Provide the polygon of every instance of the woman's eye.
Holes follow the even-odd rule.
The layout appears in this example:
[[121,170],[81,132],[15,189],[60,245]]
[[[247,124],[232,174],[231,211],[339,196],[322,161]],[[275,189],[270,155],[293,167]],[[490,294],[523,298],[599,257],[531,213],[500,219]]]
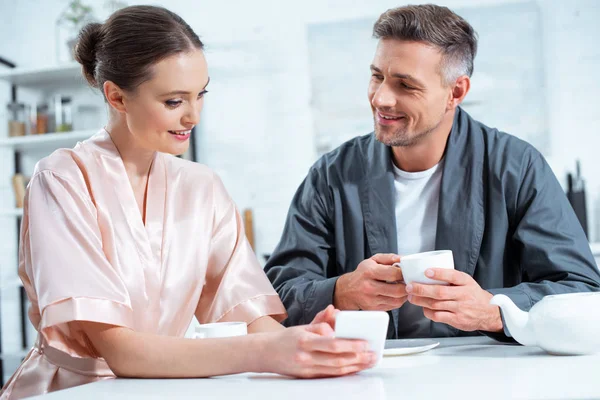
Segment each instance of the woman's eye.
[[198,98],[201,98],[207,93],[209,92],[206,90],[204,90],[198,94]]
[[181,100],[169,100],[165,102],[166,105],[170,107],[175,107],[179,106],[182,102]]

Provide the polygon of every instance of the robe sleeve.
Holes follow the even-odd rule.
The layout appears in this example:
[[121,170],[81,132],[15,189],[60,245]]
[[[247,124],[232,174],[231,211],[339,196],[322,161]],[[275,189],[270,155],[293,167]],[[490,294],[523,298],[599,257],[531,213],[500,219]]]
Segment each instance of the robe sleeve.
[[196,316],[200,323],[223,321],[244,321],[249,324],[260,317],[269,315],[279,321],[283,320],[286,316],[286,311],[278,295],[267,278],[254,253],[245,235],[241,217],[235,205],[229,196],[220,179],[215,174],[213,185],[214,201],[213,199],[214,218],[211,242],[205,283],[196,312]]
[[33,177],[27,189],[21,233],[19,274],[25,287],[40,313],[37,329],[41,332],[46,328],[74,321],[89,321],[127,327],[133,326],[132,310],[128,292],[122,280],[108,261],[103,251],[101,232],[97,220],[96,209],[89,195],[66,179],[50,171],[41,171]]

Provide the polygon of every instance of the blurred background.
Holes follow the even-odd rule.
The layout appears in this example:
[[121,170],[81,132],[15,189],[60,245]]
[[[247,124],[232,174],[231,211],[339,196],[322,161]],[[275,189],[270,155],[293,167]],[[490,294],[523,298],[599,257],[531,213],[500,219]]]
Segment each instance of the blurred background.
[[[247,228],[261,263],[279,241],[290,200],[310,167],[319,156],[352,137],[373,131],[373,122],[366,94],[370,64],[376,43],[371,37],[371,27],[381,12],[407,3],[384,0],[305,0],[301,2],[260,0],[139,2],[100,0],[0,0],[0,71],[0,314],[2,375],[10,376],[24,351],[36,338],[25,316],[26,303],[17,276],[18,230],[22,193],[35,163],[58,147],[71,147],[105,125],[106,111],[101,95],[86,86],[68,50],[81,25],[90,21],[103,21],[111,12],[126,5],[143,4],[163,5],[183,17],[205,42],[211,80],[200,123],[194,133],[194,148],[185,157],[208,165],[220,175],[233,198],[246,217]],[[456,0],[439,2],[466,18],[479,33],[480,41],[471,90],[463,107],[481,122],[529,141],[543,153],[571,199],[592,244],[600,240],[600,112],[597,96],[600,91],[600,0]]]

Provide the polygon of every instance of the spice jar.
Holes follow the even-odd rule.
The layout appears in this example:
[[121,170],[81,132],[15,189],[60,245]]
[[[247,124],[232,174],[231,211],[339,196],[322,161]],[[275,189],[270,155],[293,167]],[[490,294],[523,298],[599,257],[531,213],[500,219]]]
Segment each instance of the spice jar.
[[13,102],[6,105],[9,112],[8,129],[8,134],[10,137],[23,136],[29,133],[29,126],[30,128],[29,119],[29,108],[26,104]]

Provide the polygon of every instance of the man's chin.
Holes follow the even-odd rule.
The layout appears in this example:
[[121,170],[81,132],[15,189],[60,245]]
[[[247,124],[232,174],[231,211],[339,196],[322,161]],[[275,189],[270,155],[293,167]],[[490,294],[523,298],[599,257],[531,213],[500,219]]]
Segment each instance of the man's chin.
[[412,144],[410,139],[401,134],[397,132],[383,132],[379,129],[375,128],[375,136],[378,141],[387,146],[408,146]]

